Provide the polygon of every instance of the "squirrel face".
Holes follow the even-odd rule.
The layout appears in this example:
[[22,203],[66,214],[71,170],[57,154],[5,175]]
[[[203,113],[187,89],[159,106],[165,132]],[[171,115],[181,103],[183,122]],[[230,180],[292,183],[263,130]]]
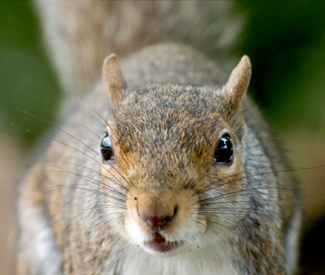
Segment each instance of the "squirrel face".
[[[103,71],[105,84],[108,90],[112,106],[113,118],[108,123],[108,133],[114,154],[114,159],[104,161],[102,169],[102,184],[99,190],[105,194],[114,191],[124,195],[119,198],[108,195],[106,201],[107,217],[116,233],[123,238],[140,246],[150,253],[157,253],[163,255],[172,255],[183,249],[189,249],[194,245],[208,245],[211,231],[216,238],[229,234],[226,229],[235,225],[244,215],[246,211],[234,211],[240,209],[247,209],[245,200],[241,191],[245,188],[246,184],[241,141],[245,133],[245,124],[243,116],[243,102],[250,75],[245,72],[244,81],[239,77],[243,75],[242,68],[250,70],[249,60],[242,60],[231,76],[226,86],[221,89],[213,88],[171,85],[143,87],[136,92],[128,92],[126,84],[117,64],[115,56],[110,56],[105,62]],[[110,206],[117,203],[123,205],[121,213],[114,212]],[[220,158],[220,150],[227,153]]]

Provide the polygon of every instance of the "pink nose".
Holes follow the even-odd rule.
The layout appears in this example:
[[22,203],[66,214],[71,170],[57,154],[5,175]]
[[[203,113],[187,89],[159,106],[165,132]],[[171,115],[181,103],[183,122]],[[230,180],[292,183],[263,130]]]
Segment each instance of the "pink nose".
[[154,194],[146,192],[140,192],[135,196],[133,201],[135,205],[137,213],[137,219],[140,224],[148,229],[155,231],[166,229],[174,223],[177,217],[180,213],[178,198],[172,191],[168,190]]
[[177,207],[175,207],[173,212],[168,215],[162,215],[164,214],[158,215],[160,214],[154,212],[149,214],[150,213],[139,213],[139,215],[141,219],[149,228],[153,230],[158,229],[165,229],[171,225],[177,213]]

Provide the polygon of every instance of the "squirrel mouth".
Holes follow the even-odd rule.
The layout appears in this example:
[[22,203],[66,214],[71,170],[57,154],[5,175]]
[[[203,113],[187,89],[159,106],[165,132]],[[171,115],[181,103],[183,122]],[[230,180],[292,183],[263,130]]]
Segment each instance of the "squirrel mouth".
[[148,242],[145,243],[146,246],[157,252],[162,253],[166,253],[171,251],[177,248],[184,243],[182,242],[167,242],[165,238],[161,235],[159,233],[155,232],[154,238],[152,241]]

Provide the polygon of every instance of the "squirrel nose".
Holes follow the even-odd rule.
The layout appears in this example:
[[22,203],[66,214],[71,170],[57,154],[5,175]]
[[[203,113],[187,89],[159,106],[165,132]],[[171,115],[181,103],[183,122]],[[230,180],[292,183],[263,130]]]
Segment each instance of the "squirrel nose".
[[138,208],[138,215],[139,217],[146,226],[153,230],[162,229],[160,230],[165,229],[170,226],[173,222],[178,211],[178,207],[176,206],[172,207],[171,208],[169,204],[168,207],[163,207],[160,203],[156,202],[148,204],[146,207],[142,207],[144,206]]
[[175,206],[174,211],[168,215],[160,215],[157,213],[148,214],[144,213],[140,214],[139,212],[139,215],[141,219],[145,224],[147,226],[151,229],[153,230],[158,229],[165,229],[171,225],[177,213],[177,206]]

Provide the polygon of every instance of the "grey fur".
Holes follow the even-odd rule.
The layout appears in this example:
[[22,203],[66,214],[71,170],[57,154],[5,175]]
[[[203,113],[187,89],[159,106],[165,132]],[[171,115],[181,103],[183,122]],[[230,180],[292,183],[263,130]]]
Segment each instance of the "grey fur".
[[[53,142],[44,155],[44,159],[32,169],[25,179],[21,197],[30,200],[41,208],[44,202],[49,207],[43,208],[43,219],[51,221],[48,230],[52,230],[62,258],[63,274],[102,274],[114,270],[119,274],[128,267],[128,263],[122,260],[129,258],[129,253],[139,253],[145,262],[147,256],[126,238],[123,219],[127,213],[123,203],[128,195],[116,180],[109,182],[102,175],[103,165],[97,152],[100,140],[96,135],[105,132],[105,126],[96,113],[108,118],[110,112],[109,105],[102,82],[82,101],[91,109],[80,107],[68,118],[78,124],[66,122],[53,138],[63,143]],[[298,226],[289,226],[290,220],[294,219],[293,211],[300,212],[300,207],[287,201],[297,200],[295,181],[289,173],[276,173],[279,167],[287,167],[281,153],[274,144],[267,126],[262,120],[252,102],[247,100],[245,117],[248,131],[240,143],[240,138],[236,141],[238,150],[242,147],[245,166],[247,186],[235,196],[225,196],[209,205],[202,205],[199,211],[210,213],[207,235],[211,239],[223,243],[223,251],[231,250],[227,257],[231,267],[222,267],[223,272],[215,266],[215,274],[294,274],[294,267],[287,260],[295,262],[297,255],[286,244],[284,236],[293,236],[299,229],[301,221],[297,220]],[[156,148],[157,140],[153,141],[150,135],[141,135],[141,120],[147,120],[148,126],[168,111],[153,106],[160,106],[164,100],[170,100],[183,89],[184,97],[177,99],[174,112],[181,114],[186,110],[188,119],[195,124],[190,125],[184,120],[174,120],[174,124],[169,133],[172,140],[183,133],[193,140],[187,152],[192,152],[194,146],[203,143],[188,133],[210,131],[209,112],[225,114],[227,108],[222,112],[225,102],[216,100],[212,95],[216,93],[223,83],[215,73],[219,71],[199,54],[187,47],[171,44],[149,48],[121,62],[121,67],[129,87],[124,96],[123,104],[117,114],[116,122],[119,130],[123,132],[123,138],[119,141],[125,145],[129,143],[136,148],[141,148],[142,160],[149,164],[146,168],[148,177],[154,176],[156,171],[162,167],[170,171],[175,170],[177,166],[170,160],[184,159],[185,169],[178,171],[173,181],[180,181],[184,172],[192,173],[186,155],[174,144]],[[219,216],[208,210],[212,207],[217,207],[221,203],[226,203],[228,211],[223,214],[229,216],[221,221]],[[35,232],[35,224],[24,222],[22,233],[23,239],[34,239],[28,232]],[[168,274],[169,261],[161,259],[161,265],[155,264],[151,268],[161,267],[157,274]],[[221,196],[217,188],[201,194],[202,201],[214,196]],[[185,86],[187,81],[185,76],[191,74],[191,86]],[[149,83],[155,83],[145,87],[138,81],[144,79]],[[20,211],[21,218],[26,214],[26,204]],[[181,265],[176,264],[180,259],[175,262],[176,271],[179,275]],[[204,253],[205,244],[194,253]],[[89,129],[81,128],[79,124],[86,126],[96,133],[91,133]],[[157,256],[150,259],[147,263],[158,260]],[[161,66],[152,70],[155,62]],[[286,273],[285,265],[291,266],[290,270]],[[210,86],[199,86],[202,81]],[[162,175],[165,183],[169,176]],[[195,118],[197,113],[201,113],[202,117]],[[152,124],[160,128],[164,124]],[[228,228],[219,227],[220,222]],[[140,69],[133,69],[141,63]],[[31,256],[38,258],[37,253]],[[173,68],[178,68],[176,74]],[[107,184],[102,187],[103,181]]]
[[[280,173],[289,169],[281,150],[275,143],[269,128],[250,99],[244,104],[245,94],[230,90],[238,86],[246,91],[250,74],[250,65],[247,66],[243,84],[239,74],[234,77],[232,85],[225,86],[229,64],[224,66],[224,62],[231,63],[231,58],[219,58],[219,64],[213,63],[190,47],[178,44],[162,44],[142,49],[142,47],[155,42],[174,41],[192,44],[208,54],[227,53],[234,40],[241,20],[228,15],[231,3],[224,1],[204,3],[194,1],[126,2],[107,1],[51,2],[38,0],[38,8],[43,21],[50,55],[56,65],[66,90],[79,97],[80,105],[72,109],[67,121],[61,124],[49,138],[51,142],[22,180],[19,207],[20,237],[19,241],[18,274],[188,274],[294,274],[298,256],[290,236],[298,242],[301,223],[300,199],[295,179],[290,172]],[[191,194],[184,203],[190,206],[189,214],[179,231],[186,245],[179,253],[168,257],[148,254],[130,230],[132,192],[148,194]],[[122,85],[121,97],[117,103],[109,102],[102,79],[82,97],[99,71],[105,55],[114,50],[123,55],[138,50],[133,54],[121,60],[121,69],[128,87]],[[225,130],[229,131],[235,147],[235,160],[231,166],[218,166],[213,163],[214,144]],[[111,134],[117,160],[103,163],[99,150],[99,144],[106,130]],[[147,24],[155,19],[160,23]],[[217,13],[217,21],[211,15]]]

